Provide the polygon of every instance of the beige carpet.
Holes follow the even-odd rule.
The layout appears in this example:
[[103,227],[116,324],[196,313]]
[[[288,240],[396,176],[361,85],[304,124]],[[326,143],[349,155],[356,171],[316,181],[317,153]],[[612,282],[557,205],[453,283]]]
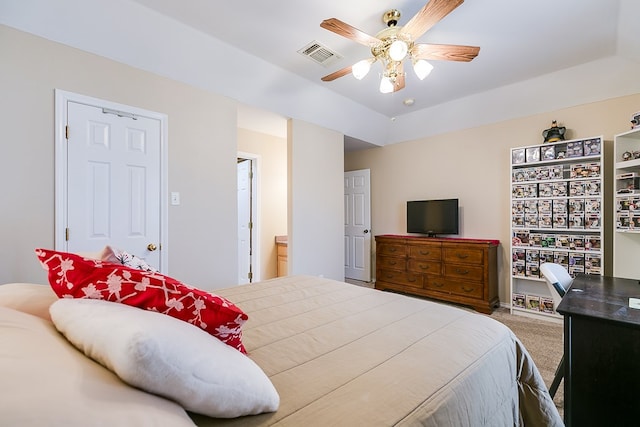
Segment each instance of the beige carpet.
[[[490,317],[508,326],[520,340],[524,345],[536,364],[547,386],[550,387],[552,382],[558,365],[562,357],[563,351],[563,327],[561,323],[557,323],[545,320],[540,320],[522,316],[510,314],[509,310],[501,308],[493,313]],[[563,382],[561,382],[554,399],[554,402],[558,408],[562,417],[563,415],[564,395]]]
[[[544,380],[547,387],[551,386],[557,367],[562,357],[563,351],[563,328],[561,323],[511,314],[509,310],[504,308],[499,308],[493,312],[490,317],[508,326],[523,344],[533,359]],[[563,415],[564,395],[563,382],[561,382],[554,399],[554,401],[562,417]],[[374,284],[347,279],[348,283],[372,288]]]

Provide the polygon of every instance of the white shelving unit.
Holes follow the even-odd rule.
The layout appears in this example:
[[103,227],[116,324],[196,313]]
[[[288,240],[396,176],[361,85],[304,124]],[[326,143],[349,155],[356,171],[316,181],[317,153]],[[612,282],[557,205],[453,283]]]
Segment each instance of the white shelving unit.
[[553,308],[553,300],[539,269],[540,263],[549,262],[562,263],[573,276],[577,273],[600,274],[604,271],[604,237],[603,230],[604,216],[603,197],[604,187],[603,136],[592,137],[511,149],[511,263],[511,313],[560,318]]
[[640,240],[640,127],[633,130],[614,136],[614,195],[614,210],[615,230],[613,238],[613,275],[617,277],[640,279]]

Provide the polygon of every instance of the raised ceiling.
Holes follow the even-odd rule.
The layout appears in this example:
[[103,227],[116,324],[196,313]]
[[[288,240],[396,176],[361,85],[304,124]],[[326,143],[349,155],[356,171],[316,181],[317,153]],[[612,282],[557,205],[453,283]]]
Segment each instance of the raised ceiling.
[[[375,64],[370,74],[360,82],[349,76],[327,83],[321,82],[320,77],[371,56],[368,48],[319,27],[323,19],[335,17],[371,35],[385,28],[382,18],[383,13],[393,7],[403,13],[398,25],[403,25],[425,4],[427,0],[307,0],[239,1],[215,2],[208,0],[134,0],[139,3],[210,35],[242,50],[357,102],[388,117],[395,117],[416,109],[431,107],[448,101],[613,55],[616,50],[618,14],[618,0],[520,0],[516,1],[494,0],[467,0],[420,38],[419,42],[472,45],[481,47],[479,56],[470,63],[432,61],[435,68],[429,77],[421,82],[409,71],[405,89],[392,95],[379,93],[379,64]],[[297,51],[314,40],[343,57],[326,67],[300,55]],[[410,109],[402,103],[407,97],[416,100]]]
[[[379,69],[374,68],[361,82],[348,75],[332,82],[321,82],[321,77],[370,56],[368,48],[319,27],[322,20],[335,17],[373,36],[384,27],[381,14],[392,8],[401,10],[401,26],[423,6],[426,0],[305,0],[237,1],[225,2],[205,0],[56,0],[0,0],[0,23],[221,94],[251,107],[239,116],[257,124],[256,114],[262,109],[270,112],[268,120],[282,121],[289,116],[344,133],[351,141],[383,145],[561,108],[639,91],[640,28],[635,21],[637,10],[634,0],[467,0],[417,40],[422,43],[475,45],[482,49],[472,62],[433,61],[434,71],[422,82],[408,72],[405,89],[389,95],[378,92]],[[342,58],[326,67],[297,53],[311,42],[318,42]],[[405,106],[405,99],[414,99],[413,105]],[[613,69],[616,77],[608,78]]]

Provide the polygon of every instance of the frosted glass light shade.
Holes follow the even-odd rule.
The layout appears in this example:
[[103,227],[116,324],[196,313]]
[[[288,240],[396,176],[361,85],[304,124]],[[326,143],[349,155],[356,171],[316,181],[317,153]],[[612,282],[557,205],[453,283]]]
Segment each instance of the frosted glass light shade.
[[408,47],[405,41],[399,40],[395,40],[389,47],[388,53],[390,58],[394,61],[400,61],[404,59],[408,51]]
[[370,70],[371,66],[371,62],[369,59],[365,59],[358,62],[352,66],[352,73],[355,78],[359,80],[363,79],[368,73]]
[[392,80],[388,77],[384,76],[381,80],[379,89],[381,93],[389,93],[393,92],[394,88],[394,85]]
[[415,73],[420,80],[422,80],[428,76],[433,69],[433,65],[426,61],[421,59],[422,60],[415,61],[413,65],[413,68]]

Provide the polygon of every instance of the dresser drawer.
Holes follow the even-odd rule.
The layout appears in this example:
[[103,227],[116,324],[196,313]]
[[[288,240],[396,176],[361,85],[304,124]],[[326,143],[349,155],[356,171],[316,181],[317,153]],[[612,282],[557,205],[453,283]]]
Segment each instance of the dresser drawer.
[[449,247],[443,245],[443,261],[448,262],[482,265],[484,262],[484,251],[481,249],[471,248],[461,247],[463,248]]
[[382,269],[377,270],[377,281],[393,283],[418,288],[423,288],[423,276],[419,274],[415,274],[408,272],[404,272]]
[[396,244],[383,242],[376,245],[376,251],[378,255],[389,256],[406,256],[406,244]]
[[377,263],[376,267],[383,269],[390,269],[404,271],[406,270],[407,263],[406,258],[402,257],[388,256],[378,256],[377,259]]
[[428,260],[441,261],[441,244],[423,244],[421,245],[408,245],[408,256],[412,258],[424,260]]
[[440,275],[442,266],[441,262],[437,261],[429,261],[410,258],[408,261],[408,270],[412,272],[436,275]]
[[444,263],[444,275],[448,278],[455,279],[453,278],[458,278],[470,281],[477,281],[482,283],[484,275],[484,268],[481,266],[461,264],[450,264]]
[[475,282],[454,281],[438,277],[431,278],[429,277],[425,277],[424,286],[425,289],[451,294],[476,298],[483,298],[483,284]]

